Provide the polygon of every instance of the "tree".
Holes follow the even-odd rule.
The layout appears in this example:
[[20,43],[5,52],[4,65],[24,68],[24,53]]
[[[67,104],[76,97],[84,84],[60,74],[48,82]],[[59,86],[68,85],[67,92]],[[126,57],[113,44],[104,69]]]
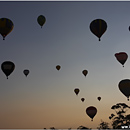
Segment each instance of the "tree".
[[81,129],[79,130],[84,129],[90,129],[84,126],[80,126],[76,129]]
[[[126,113],[130,108],[130,106],[129,106],[124,103],[117,103],[117,104],[112,106],[111,109],[115,110],[115,111],[117,115],[116,116],[114,114],[111,114],[111,116],[110,115],[109,119],[112,119],[112,125],[113,129],[120,129],[125,126],[129,126],[130,124],[130,114],[128,115],[126,115]],[[112,115],[113,115],[114,115],[113,117]]]
[[109,123],[105,122],[101,120],[101,124],[100,122],[99,127],[96,128],[98,129],[111,129],[109,127]]
[[51,130],[56,130],[55,127],[50,127]]

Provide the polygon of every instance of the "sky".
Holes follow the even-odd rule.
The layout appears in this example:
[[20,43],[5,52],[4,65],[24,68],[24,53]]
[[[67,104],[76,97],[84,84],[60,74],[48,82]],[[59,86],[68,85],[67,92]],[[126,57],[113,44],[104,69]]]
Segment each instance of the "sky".
[[[102,120],[111,124],[111,120],[109,120],[109,116],[113,113],[116,113],[110,108],[117,103],[125,103],[130,106],[130,103],[124,95],[120,91],[118,87],[119,82],[124,79],[130,79],[130,61],[128,57],[124,68],[116,59],[114,54],[120,52],[125,52],[130,56],[130,33],[128,29],[130,25],[130,1],[74,1],[20,1],[22,2],[14,1],[0,1],[0,18],[9,18],[14,24],[13,30],[6,37],[4,41],[1,35],[0,40],[0,61],[1,65],[5,61],[12,61],[15,65],[15,69],[7,80],[1,69],[0,74],[0,129],[23,128],[29,129],[33,128],[37,129],[54,127],[59,129],[76,128],[82,125],[91,128],[97,128],[101,121]],[[89,25],[94,19],[104,19],[107,23],[107,30],[102,36],[100,42],[98,39],[90,30]],[[86,107],[93,106],[97,108],[97,113],[92,121],[86,113]],[[41,29],[40,25],[37,22],[37,17],[43,14],[46,18],[46,22]],[[23,69],[29,69],[30,73],[26,78],[23,73]],[[77,97],[74,92],[75,87],[81,89]],[[89,71],[86,77],[81,73],[85,69]],[[56,70],[56,65],[61,65],[61,70]],[[96,100],[98,96],[101,96],[101,101]],[[81,97],[85,97],[85,101],[81,102]]]

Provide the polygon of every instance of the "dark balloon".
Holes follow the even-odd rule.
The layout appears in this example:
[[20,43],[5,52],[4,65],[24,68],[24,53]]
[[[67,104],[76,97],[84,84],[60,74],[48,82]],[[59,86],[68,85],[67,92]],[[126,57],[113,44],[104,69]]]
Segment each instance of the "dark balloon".
[[22,72],[25,74],[26,78],[29,73],[29,71],[30,70],[26,69]]
[[15,64],[13,62],[9,61],[6,61],[1,64],[1,68],[4,73],[7,77],[8,80],[8,76],[13,72],[15,68]]
[[45,23],[46,22],[46,18],[42,15],[40,15],[39,17],[38,15],[37,21],[38,23],[41,27],[42,29],[42,27]]
[[89,73],[88,72],[87,70],[83,70],[82,72],[85,77],[87,77],[85,76]]
[[74,91],[76,94],[77,96],[80,90],[77,88],[75,88]]
[[85,98],[81,98],[81,101],[84,102],[85,100]]
[[115,55],[116,59],[123,65],[124,68],[124,65],[128,57],[127,53],[123,52],[118,52],[120,53],[116,53]]
[[107,24],[104,20],[100,19],[95,19],[97,20],[93,20],[90,24],[90,28],[91,32],[99,38],[99,42],[102,35],[103,35],[107,28]]
[[97,97],[97,98],[100,102],[101,98],[101,97]]
[[93,122],[93,119],[97,112],[97,109],[93,106],[91,106],[86,109],[86,113],[92,120]]
[[130,80],[128,79],[123,79],[125,80],[121,80],[118,85],[120,91],[126,96],[128,101],[129,101],[130,91]]
[[14,26],[13,22],[9,19],[5,18],[1,18],[0,21],[0,34],[2,35],[3,39],[4,41],[5,39],[5,37],[13,30]]
[[61,66],[59,65],[57,65],[56,68],[58,70],[60,70]]

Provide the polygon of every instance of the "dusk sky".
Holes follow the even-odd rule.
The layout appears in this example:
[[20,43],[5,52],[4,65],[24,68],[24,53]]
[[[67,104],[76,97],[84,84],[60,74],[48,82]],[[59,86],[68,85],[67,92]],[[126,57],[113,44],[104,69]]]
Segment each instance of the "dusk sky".
[[[9,80],[1,70],[0,72],[0,129],[7,128],[47,128],[54,127],[59,129],[62,128],[68,129],[69,128],[76,128],[82,125],[91,128],[97,128],[101,121],[102,120],[111,124],[109,117],[112,113],[116,113],[111,109],[112,105],[119,103],[125,103],[130,106],[130,101],[121,93],[118,87],[119,82],[124,79],[130,79],[130,62],[129,58],[130,52],[130,33],[129,29],[130,23],[130,1],[121,2],[123,1],[110,1],[109,2],[97,1],[41,1],[37,2],[33,1],[24,1],[20,2],[16,1],[12,2],[10,1],[0,2],[0,18],[9,18],[14,24],[13,30],[6,37],[4,41],[1,35],[0,38],[0,61],[1,65],[5,61],[12,61],[15,65],[15,69],[9,77]],[[89,25],[94,19],[102,19],[106,21],[108,26],[106,31],[101,38],[101,42],[90,30]],[[114,55],[119,52],[125,52],[128,54],[128,58],[124,66],[124,67],[117,61]],[[97,109],[97,113],[92,122],[91,119],[86,113],[86,108],[90,106],[95,106]],[[40,25],[37,22],[37,17],[43,14],[46,18],[46,22],[41,29]],[[23,73],[24,68],[31,70],[27,78]],[[79,88],[80,90],[78,97],[74,92],[74,88]],[[86,77],[81,73],[85,69],[89,71]],[[56,65],[61,65],[61,70],[56,70]],[[96,100],[98,96],[101,96],[101,101]],[[80,101],[82,97],[86,98],[84,102]]]

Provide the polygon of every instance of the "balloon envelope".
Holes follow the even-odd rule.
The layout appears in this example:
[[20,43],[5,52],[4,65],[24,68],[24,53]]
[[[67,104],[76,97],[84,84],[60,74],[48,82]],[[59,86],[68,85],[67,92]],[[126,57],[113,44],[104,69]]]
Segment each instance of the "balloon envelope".
[[120,53],[116,53],[115,55],[116,59],[123,65],[124,68],[124,65],[128,57],[127,53],[123,52],[118,52]]
[[123,79],[125,80],[121,80],[118,85],[120,91],[127,97],[127,98],[129,102],[130,90],[130,80],[128,79]]
[[37,21],[38,23],[41,27],[42,29],[42,27],[45,23],[46,22],[46,18],[42,15],[40,15],[39,17],[38,15]]
[[85,98],[81,98],[81,101],[84,102],[85,100]]
[[99,38],[99,42],[102,35],[103,35],[107,28],[107,24],[104,20],[100,19],[97,19],[93,20],[90,24],[90,28],[91,32]]
[[100,101],[101,99],[101,97],[96,98]]
[[77,88],[75,88],[74,91],[76,94],[77,96],[80,90]]
[[7,18],[1,18],[0,21],[0,34],[2,35],[3,39],[4,40],[7,35],[13,30],[14,26],[13,22],[9,19]]
[[93,119],[97,112],[97,109],[93,106],[91,106],[86,109],[86,113],[92,120],[93,122]]
[[8,80],[8,76],[13,72],[15,68],[15,64],[13,62],[9,61],[6,61],[1,64],[1,68],[4,73],[7,77]]
[[87,70],[83,70],[82,72],[85,77],[87,77],[85,76],[89,73],[88,72]]
[[26,78],[29,73],[29,71],[30,70],[26,69],[22,72],[25,74]]
[[58,70],[60,70],[61,66],[59,65],[57,65],[56,68]]

